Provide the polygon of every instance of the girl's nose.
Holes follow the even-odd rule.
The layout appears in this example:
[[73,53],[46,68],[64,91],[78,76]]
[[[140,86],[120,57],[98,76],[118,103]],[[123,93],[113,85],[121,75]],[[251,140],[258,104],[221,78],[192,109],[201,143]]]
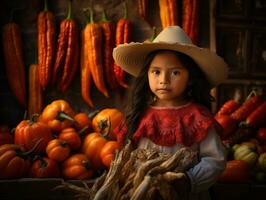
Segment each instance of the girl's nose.
[[167,73],[161,73],[160,79],[159,83],[162,84],[167,84],[171,81],[169,81],[169,77]]

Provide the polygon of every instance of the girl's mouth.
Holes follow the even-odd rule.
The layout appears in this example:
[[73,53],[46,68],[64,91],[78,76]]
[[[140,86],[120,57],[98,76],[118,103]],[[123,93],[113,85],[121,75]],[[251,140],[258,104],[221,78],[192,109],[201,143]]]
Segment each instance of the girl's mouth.
[[156,90],[159,92],[170,92],[172,90],[168,88],[160,88]]

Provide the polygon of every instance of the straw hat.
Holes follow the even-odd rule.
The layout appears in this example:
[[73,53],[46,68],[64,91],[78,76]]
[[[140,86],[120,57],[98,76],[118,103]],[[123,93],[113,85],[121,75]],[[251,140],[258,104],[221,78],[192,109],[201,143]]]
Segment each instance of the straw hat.
[[138,75],[148,54],[156,50],[172,50],[180,52],[185,54],[191,57],[197,64],[205,74],[208,80],[212,86],[216,86],[226,79],[228,74],[228,67],[224,60],[216,54],[208,49],[199,47],[193,44],[191,40],[183,30],[178,26],[169,26],[164,29],[152,42],[146,42],[142,43],[136,42],[127,43],[119,45],[113,50],[113,56],[116,63],[125,71],[134,76]]

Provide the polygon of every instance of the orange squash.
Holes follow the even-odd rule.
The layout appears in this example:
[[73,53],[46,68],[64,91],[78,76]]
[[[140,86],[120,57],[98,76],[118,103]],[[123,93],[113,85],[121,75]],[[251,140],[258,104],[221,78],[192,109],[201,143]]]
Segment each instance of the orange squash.
[[52,159],[44,157],[42,159],[41,157],[39,158],[33,162],[29,171],[29,176],[33,178],[53,178],[58,177],[60,176],[60,172],[59,167],[57,163],[57,162]]
[[109,138],[113,140],[116,140],[116,136],[113,132],[114,128],[116,128],[119,124],[125,120],[124,114],[122,112],[115,108],[107,108],[102,110],[93,118],[92,122],[92,126],[95,132],[98,132],[105,135],[108,135]]

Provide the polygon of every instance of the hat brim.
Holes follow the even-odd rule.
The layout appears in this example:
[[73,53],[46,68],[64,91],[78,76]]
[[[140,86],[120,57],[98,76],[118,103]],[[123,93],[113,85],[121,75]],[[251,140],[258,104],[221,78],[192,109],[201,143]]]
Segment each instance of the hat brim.
[[159,50],[171,50],[180,52],[185,54],[191,57],[201,69],[205,74],[212,87],[216,86],[222,82],[227,78],[228,74],[228,67],[225,61],[219,56],[213,52],[208,49],[198,47],[192,44],[173,43],[157,42],[156,43],[148,42],[141,43],[135,42],[130,42],[132,43],[127,43],[119,45],[113,50],[113,56],[116,64],[120,66],[123,70],[136,77],[139,73],[148,54],[154,51]]

